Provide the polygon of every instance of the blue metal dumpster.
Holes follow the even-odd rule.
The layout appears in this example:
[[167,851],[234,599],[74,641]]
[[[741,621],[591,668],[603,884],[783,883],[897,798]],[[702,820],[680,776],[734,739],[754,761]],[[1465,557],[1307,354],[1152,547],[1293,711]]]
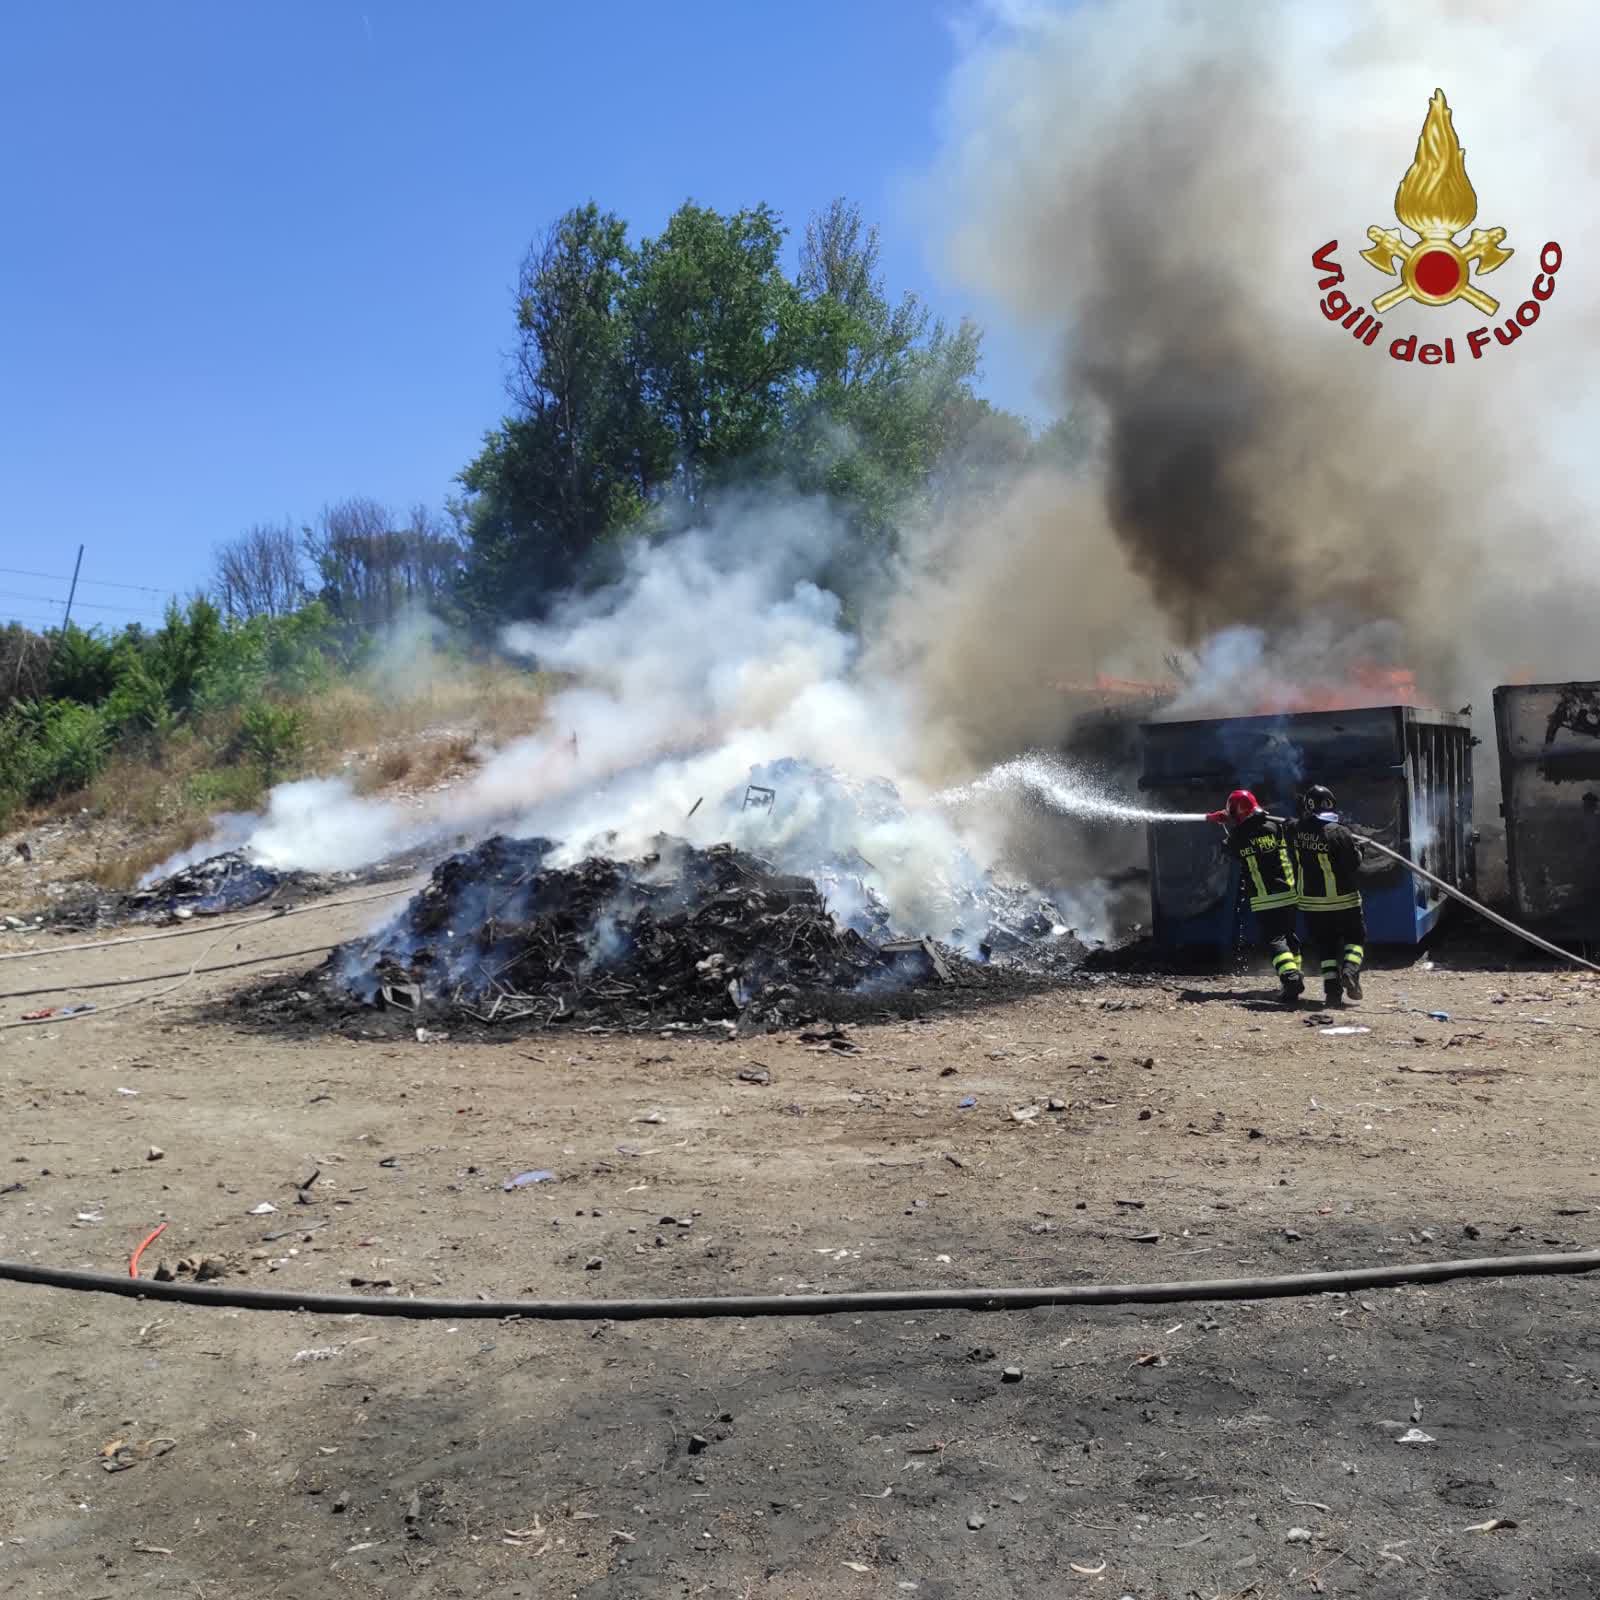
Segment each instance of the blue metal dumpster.
[[[1211,811],[1236,787],[1251,788],[1270,812],[1292,816],[1299,792],[1317,782],[1332,788],[1345,820],[1469,893],[1474,875],[1470,730],[1465,718],[1409,706],[1386,707],[1144,724],[1140,729],[1144,763],[1140,787],[1157,810]],[[1253,918],[1243,904],[1238,866],[1220,852],[1216,826],[1160,824],[1148,828],[1154,939],[1167,950],[1212,951],[1223,958],[1257,938]],[[1370,945],[1416,946],[1432,930],[1448,897],[1398,866],[1362,878]]]

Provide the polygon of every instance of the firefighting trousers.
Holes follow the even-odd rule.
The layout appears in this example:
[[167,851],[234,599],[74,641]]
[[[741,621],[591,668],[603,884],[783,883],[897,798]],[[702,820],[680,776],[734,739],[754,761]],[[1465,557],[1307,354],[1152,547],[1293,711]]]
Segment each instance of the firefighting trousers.
[[1271,956],[1273,967],[1280,981],[1288,982],[1301,973],[1299,942],[1296,934],[1297,908],[1293,905],[1255,911],[1256,920]]
[[1357,907],[1325,912],[1303,912],[1311,943],[1318,957],[1325,985],[1337,986],[1341,968],[1359,973],[1363,963],[1366,933],[1363,910]]

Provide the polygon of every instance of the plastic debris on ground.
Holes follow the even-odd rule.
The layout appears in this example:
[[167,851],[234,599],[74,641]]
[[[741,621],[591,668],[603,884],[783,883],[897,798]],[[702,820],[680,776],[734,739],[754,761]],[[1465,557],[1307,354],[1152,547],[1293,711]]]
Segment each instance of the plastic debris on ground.
[[519,1173],[507,1178],[501,1186],[507,1192],[523,1187],[555,1180],[555,1173],[545,1170],[532,1170]]

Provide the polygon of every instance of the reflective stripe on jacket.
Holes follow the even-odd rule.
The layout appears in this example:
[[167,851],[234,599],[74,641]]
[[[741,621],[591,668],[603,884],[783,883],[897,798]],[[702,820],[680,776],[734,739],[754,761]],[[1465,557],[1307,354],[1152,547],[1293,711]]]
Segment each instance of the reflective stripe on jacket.
[[1292,836],[1298,870],[1299,887],[1298,906],[1309,913],[1359,908],[1363,901],[1356,881],[1360,863],[1360,852],[1354,836],[1348,828],[1325,815],[1299,819]]
[[1247,888],[1250,909],[1258,911],[1290,906],[1297,904],[1297,883],[1293,857],[1288,836],[1282,824],[1259,814],[1240,827],[1228,829],[1225,848],[1239,859]]

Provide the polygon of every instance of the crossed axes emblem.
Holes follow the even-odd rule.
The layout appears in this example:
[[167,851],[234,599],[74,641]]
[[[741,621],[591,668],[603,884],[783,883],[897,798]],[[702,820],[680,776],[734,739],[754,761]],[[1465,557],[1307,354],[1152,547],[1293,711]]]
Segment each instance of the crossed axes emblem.
[[[1448,235],[1423,236],[1414,244],[1407,243],[1399,231],[1372,226],[1366,232],[1373,246],[1359,253],[1371,266],[1389,275],[1401,274],[1402,283],[1372,300],[1372,310],[1380,316],[1404,299],[1413,298],[1430,305],[1443,305],[1459,297],[1490,317],[1498,311],[1500,302],[1468,282],[1474,262],[1480,275],[1494,271],[1515,253],[1501,247],[1507,233],[1503,227],[1473,230],[1464,248],[1456,245]],[[1432,291],[1417,282],[1417,270],[1424,257],[1446,257],[1455,264],[1456,276],[1453,286]],[[1445,270],[1441,261],[1434,270]]]

